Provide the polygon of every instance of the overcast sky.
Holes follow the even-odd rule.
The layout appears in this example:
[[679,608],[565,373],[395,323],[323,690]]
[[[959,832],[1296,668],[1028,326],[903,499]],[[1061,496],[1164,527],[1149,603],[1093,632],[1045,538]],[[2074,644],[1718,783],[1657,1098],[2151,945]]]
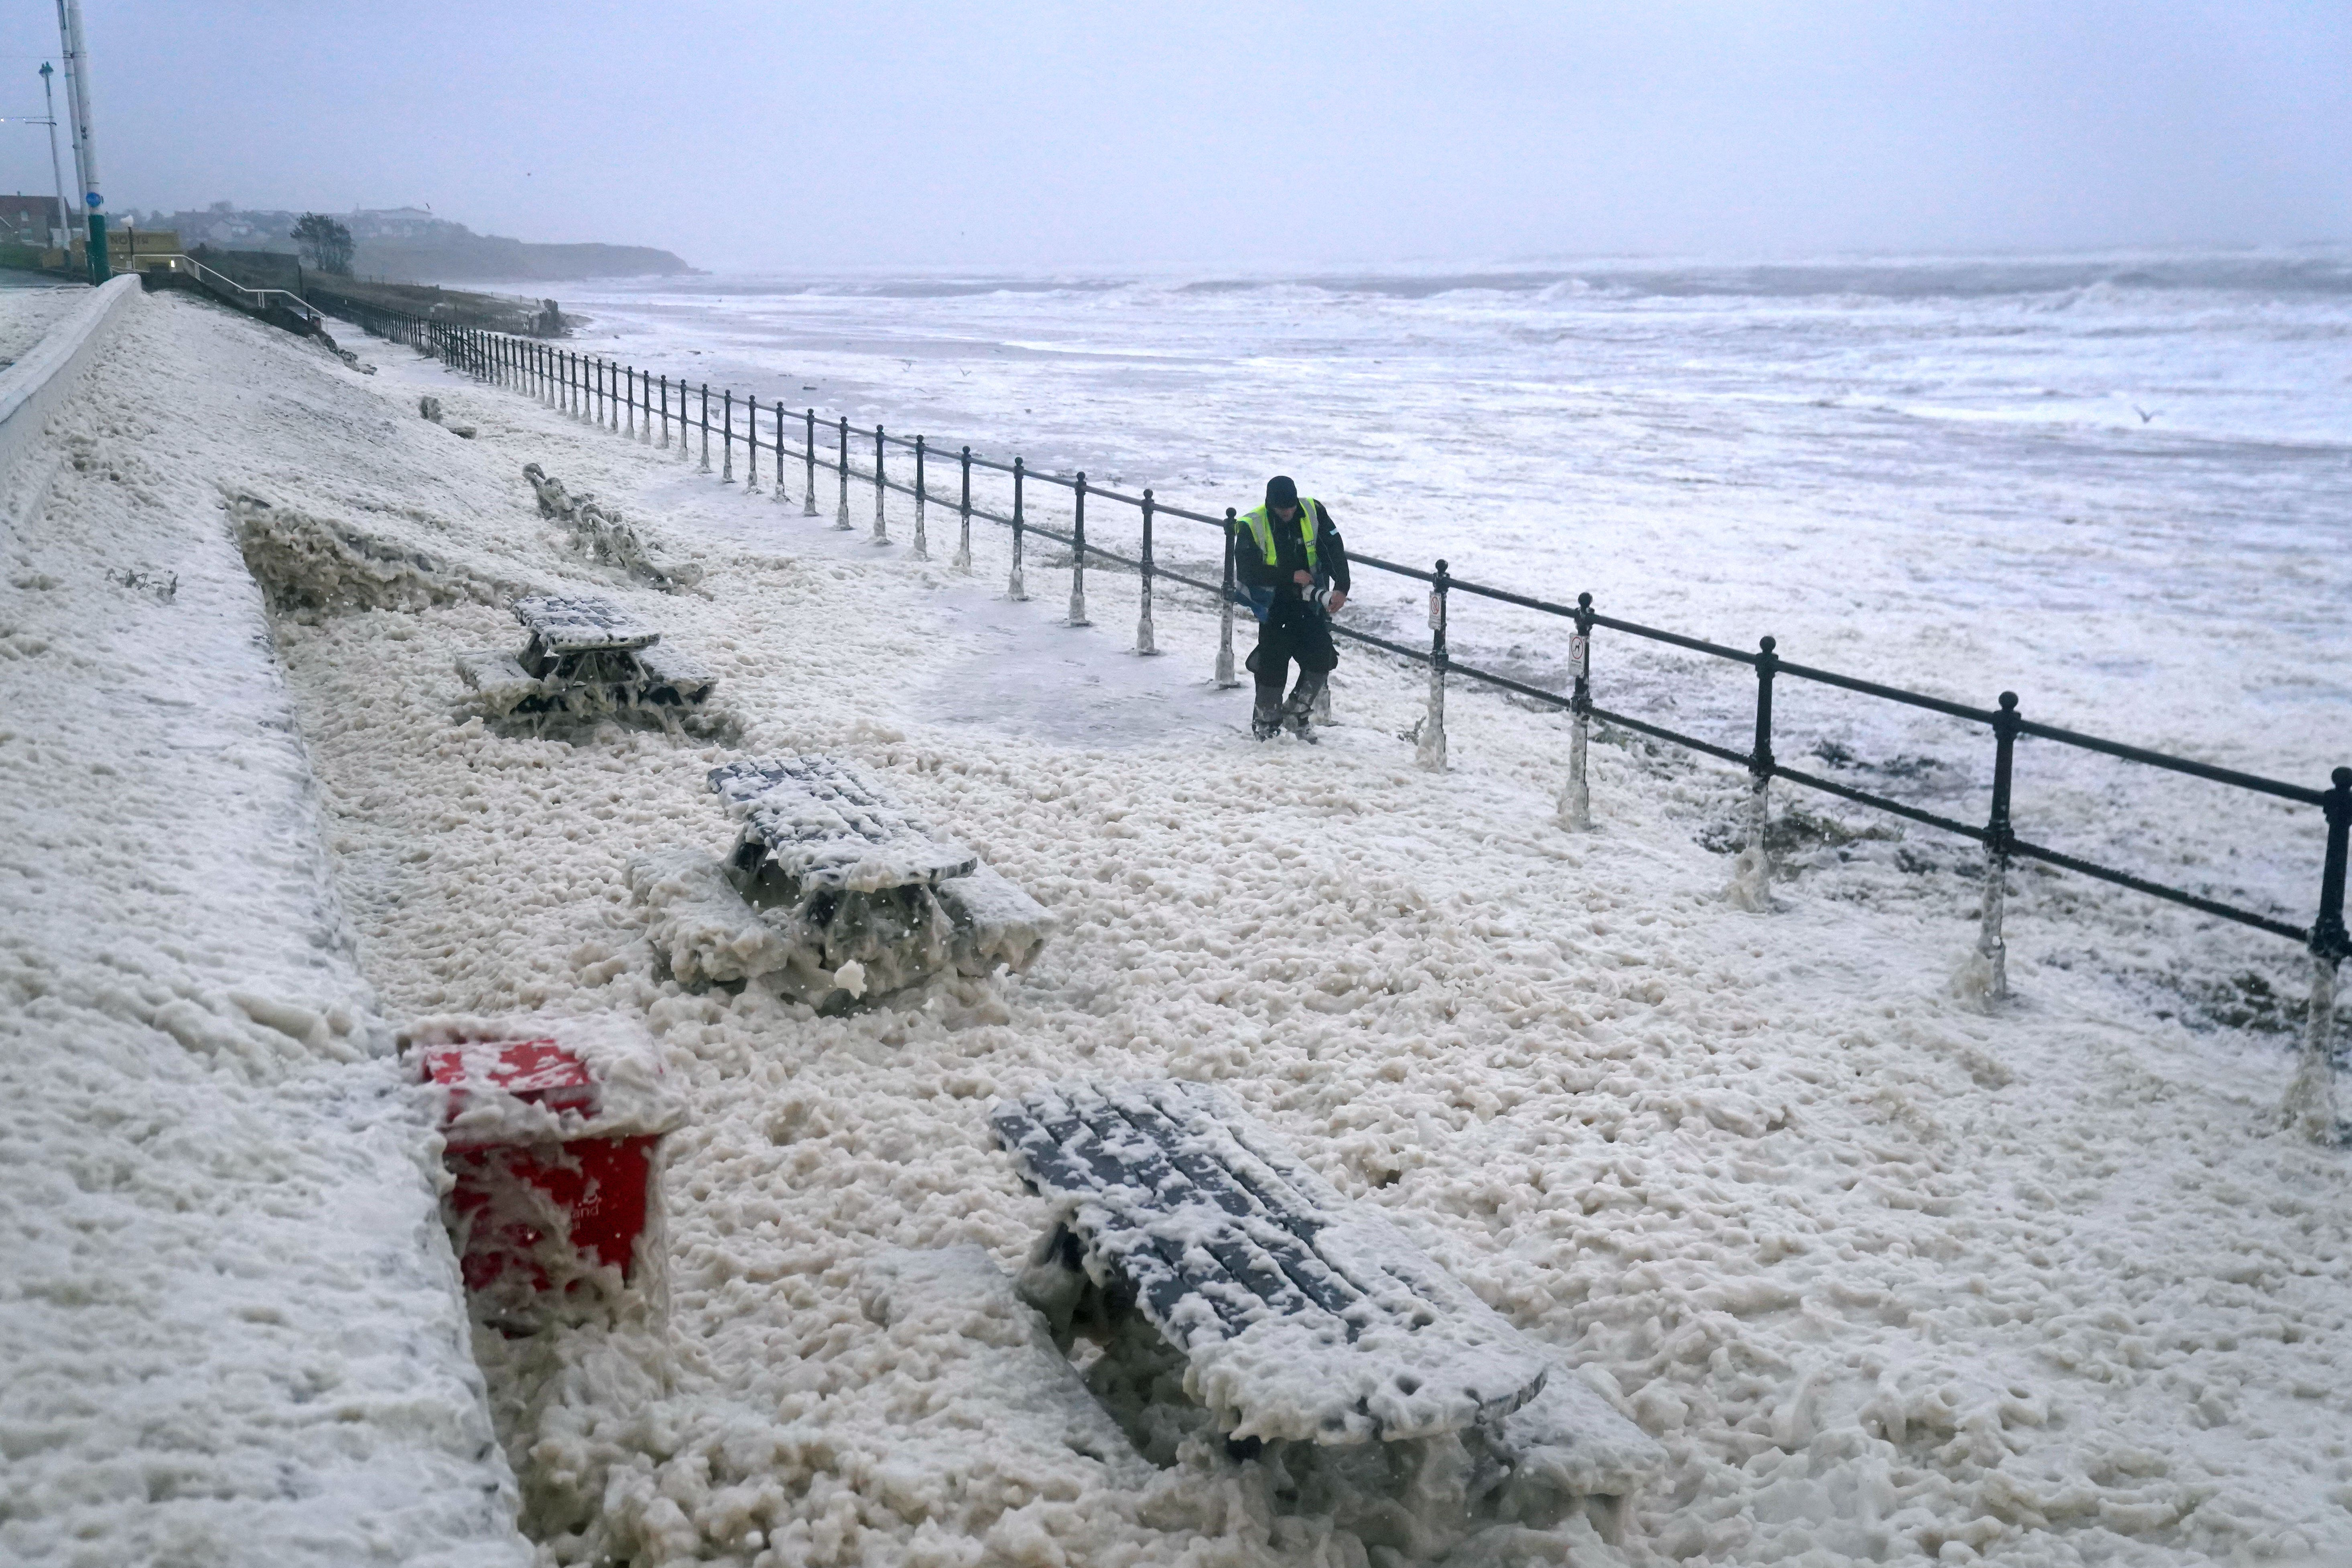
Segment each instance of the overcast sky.
[[[709,268],[1218,267],[1490,261],[1623,252],[1736,255],[2303,242],[2352,237],[2352,5],[2347,0],[1753,4],[1200,3],[771,5],[413,0],[395,5],[85,0],[104,185],[112,208],[207,204],[323,209],[421,205],[487,233],[659,245]],[[57,50],[53,4],[14,0],[0,26],[0,111],[39,112],[38,64]],[[0,184],[39,193],[51,185],[41,130],[0,125]]]

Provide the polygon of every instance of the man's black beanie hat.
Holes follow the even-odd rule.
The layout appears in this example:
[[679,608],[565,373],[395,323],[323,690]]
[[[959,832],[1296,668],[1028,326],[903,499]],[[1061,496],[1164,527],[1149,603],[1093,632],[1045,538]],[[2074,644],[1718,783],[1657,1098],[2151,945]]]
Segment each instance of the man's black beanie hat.
[[1270,508],[1297,505],[1298,494],[1294,479],[1287,476],[1276,476],[1267,482],[1265,492],[1265,504]]

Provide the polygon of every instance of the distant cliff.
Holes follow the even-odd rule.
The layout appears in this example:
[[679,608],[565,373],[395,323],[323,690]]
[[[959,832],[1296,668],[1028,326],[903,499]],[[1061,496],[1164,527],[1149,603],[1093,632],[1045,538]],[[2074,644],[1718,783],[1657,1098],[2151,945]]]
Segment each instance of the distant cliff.
[[[654,247],[597,244],[541,244],[480,234],[418,208],[331,214],[350,229],[355,242],[354,273],[358,278],[418,283],[466,280],[559,281],[604,277],[688,274],[697,270],[673,253]],[[299,213],[244,210],[218,202],[208,209],[176,212],[125,213],[116,221],[177,231],[188,248],[203,245],[245,250],[296,251],[290,234]]]

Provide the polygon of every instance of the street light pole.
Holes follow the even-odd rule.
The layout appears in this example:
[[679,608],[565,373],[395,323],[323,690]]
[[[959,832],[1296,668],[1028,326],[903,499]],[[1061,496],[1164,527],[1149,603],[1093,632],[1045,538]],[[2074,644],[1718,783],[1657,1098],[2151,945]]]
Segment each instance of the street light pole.
[[43,80],[47,130],[58,208],[57,225],[53,232],[58,245],[69,257],[72,209],[68,205],[57,139],[57,122],[52,87],[53,66],[45,61],[39,71]]
[[58,0],[68,106],[88,226],[88,260],[92,284],[103,285],[110,276],[107,250],[105,223],[91,118],[89,59],[84,43],[79,0]]

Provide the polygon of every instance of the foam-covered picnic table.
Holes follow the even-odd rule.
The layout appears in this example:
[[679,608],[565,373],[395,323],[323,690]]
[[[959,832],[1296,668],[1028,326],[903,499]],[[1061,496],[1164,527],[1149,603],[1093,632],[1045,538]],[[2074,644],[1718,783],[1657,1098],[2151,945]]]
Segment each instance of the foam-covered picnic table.
[[712,770],[707,779],[739,824],[736,843],[722,862],[690,847],[658,850],[634,858],[628,868],[629,885],[649,907],[648,937],[682,982],[727,984],[761,978],[812,1005],[836,1006],[899,990],[949,968],[977,977],[1027,965],[1054,925],[1052,916],[1023,889],[983,863],[975,851],[922,822],[857,766],[825,754],[739,760]]
[[693,659],[662,644],[661,634],[619,605],[590,595],[533,595],[517,599],[512,611],[526,633],[525,646],[518,655],[481,649],[458,654],[456,668],[478,702],[495,717],[562,714],[583,717],[643,709],[656,711],[696,708],[708,702],[717,678]]

